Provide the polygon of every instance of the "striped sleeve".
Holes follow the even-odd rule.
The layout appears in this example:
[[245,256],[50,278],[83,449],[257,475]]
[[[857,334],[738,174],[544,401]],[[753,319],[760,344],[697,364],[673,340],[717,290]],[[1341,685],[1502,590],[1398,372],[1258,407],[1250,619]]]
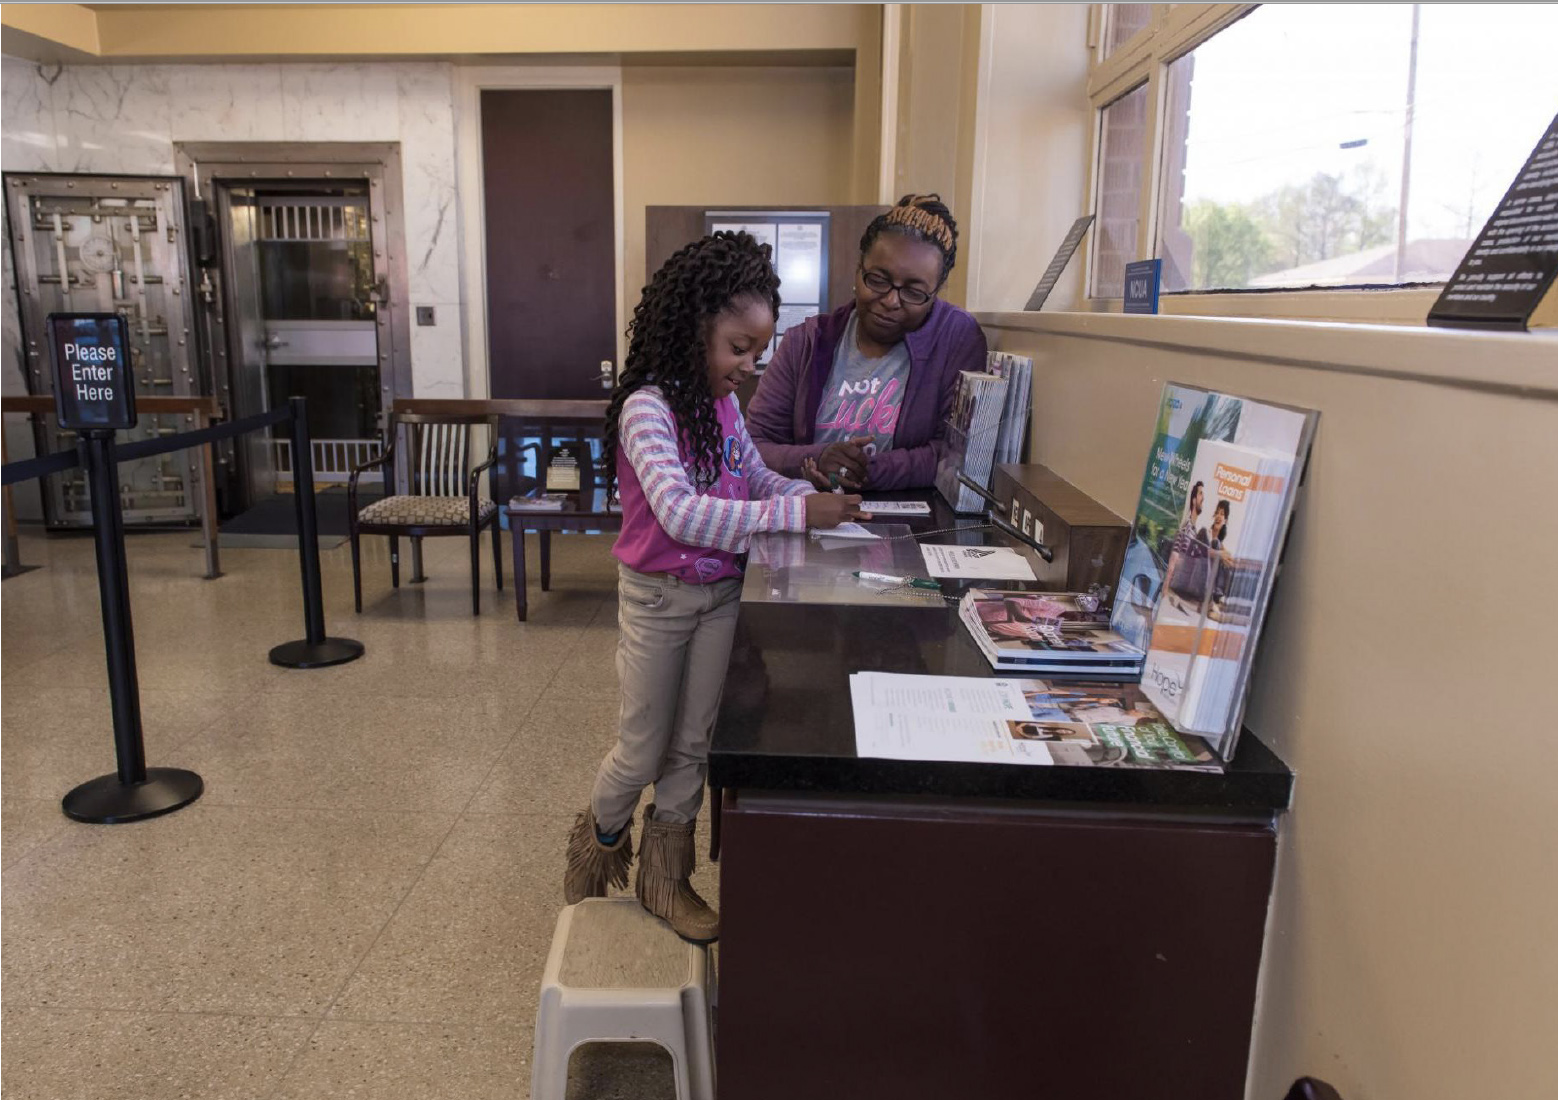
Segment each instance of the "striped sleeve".
[[718,549],[734,553],[745,552],[750,536],[761,531],[805,530],[805,505],[802,496],[779,495],[763,500],[742,501],[695,493],[677,449],[674,415],[657,392],[646,388],[632,395],[624,405],[619,424],[619,446],[635,472],[656,520],[669,537],[687,546]]
[[744,470],[750,489],[752,499],[764,499],[779,496],[803,496],[816,491],[809,481],[788,478],[768,468],[748,431],[744,417],[738,409],[736,416]]

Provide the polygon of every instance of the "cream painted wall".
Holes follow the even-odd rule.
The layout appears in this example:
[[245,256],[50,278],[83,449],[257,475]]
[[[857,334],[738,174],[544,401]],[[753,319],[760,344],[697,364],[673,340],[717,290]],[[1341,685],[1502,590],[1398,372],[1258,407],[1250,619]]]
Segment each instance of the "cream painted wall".
[[[1558,552],[1558,338],[1238,321],[1121,317],[989,318],[1043,329],[988,327],[992,346],[1034,355],[1034,456],[1124,516],[1134,508],[1161,387],[1168,379],[1318,409],[1321,415],[1307,483],[1257,661],[1247,724],[1297,771],[1295,802],[1282,823],[1278,871],[1268,930],[1248,1098],[1278,1100],[1303,1073],[1329,1080],[1347,1100],[1547,1100],[1558,1095],[1558,846],[1553,821],[1558,754],[1545,696],[1557,655],[1558,587],[1553,581]],[[1354,361],[1365,369],[1435,373],[1509,385],[1507,393],[1350,372]]]
[[[1021,310],[1074,220],[1088,211],[1085,171],[1091,113],[1087,98],[1087,6],[1082,4],[985,4],[978,91],[979,114],[971,164],[972,192],[967,243],[969,277],[968,298],[972,308],[983,310]],[[1046,302],[1046,310],[1077,308],[1080,302],[1082,255],[1080,251]]]
[[629,316],[645,283],[645,207],[652,205],[709,204],[713,206],[848,204],[851,200],[854,81],[849,69],[807,68],[652,68],[623,69],[623,104],[626,240],[625,281]]
[[447,59],[454,55],[620,54],[685,51],[845,50],[857,47],[862,13],[878,5],[814,4],[322,4],[265,5],[261,4],[61,5],[6,4],[1,15],[7,49],[19,51],[23,41],[11,42],[11,30],[22,31],[32,45],[54,41],[113,60],[227,60],[427,58]]

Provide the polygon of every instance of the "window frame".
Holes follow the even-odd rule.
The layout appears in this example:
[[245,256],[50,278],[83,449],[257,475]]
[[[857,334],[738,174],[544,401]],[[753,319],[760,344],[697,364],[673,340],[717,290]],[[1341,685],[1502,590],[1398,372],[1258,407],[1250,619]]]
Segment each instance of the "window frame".
[[[1145,82],[1148,98],[1143,153],[1143,184],[1138,223],[1137,258],[1157,255],[1169,65],[1259,7],[1258,3],[1222,4],[1155,4],[1148,24],[1109,57],[1104,58],[1109,4],[1091,4],[1088,31],[1089,68],[1087,94],[1092,115],[1085,191],[1092,209],[1097,210],[1101,163],[1103,109]],[[1179,315],[1208,315],[1421,324],[1444,283],[1399,286],[1255,290],[1247,289],[1164,293],[1160,298],[1160,313]],[[1123,313],[1123,299],[1091,296],[1099,233],[1095,226],[1086,249],[1079,298],[1084,312]]]

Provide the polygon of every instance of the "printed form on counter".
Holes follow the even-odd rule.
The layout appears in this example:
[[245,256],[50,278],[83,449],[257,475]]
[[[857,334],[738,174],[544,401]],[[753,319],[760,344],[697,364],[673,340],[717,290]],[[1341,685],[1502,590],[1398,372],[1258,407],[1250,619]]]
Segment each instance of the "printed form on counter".
[[928,544],[919,544],[930,576],[941,578],[1028,581],[1037,580],[1028,558],[1007,547]]
[[1007,732],[1008,724],[1031,717],[1019,681],[973,678],[863,672],[850,675],[857,756],[936,761],[1048,764],[1051,756],[1043,742],[1014,740]]

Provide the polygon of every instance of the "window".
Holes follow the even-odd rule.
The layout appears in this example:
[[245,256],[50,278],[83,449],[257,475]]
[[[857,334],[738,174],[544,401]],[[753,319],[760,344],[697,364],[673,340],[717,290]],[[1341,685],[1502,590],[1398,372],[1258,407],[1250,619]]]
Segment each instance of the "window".
[[[1272,5],[1255,8],[1185,4],[1147,28],[1149,50],[1096,65],[1090,88],[1103,113],[1097,174],[1099,227],[1091,292],[1096,297],[1119,296],[1116,250],[1162,258],[1164,291],[1392,286],[1442,282],[1450,275],[1550,121],[1558,101],[1558,70],[1548,55],[1558,36],[1558,5]],[[1137,227],[1138,239],[1110,242],[1107,221],[1125,159],[1121,126],[1111,141],[1112,90],[1132,81],[1146,76],[1144,103],[1162,102],[1161,142],[1150,131],[1141,133],[1137,164],[1157,146],[1160,172],[1153,227]]]
[[1092,294],[1098,297],[1119,297],[1123,295],[1125,265],[1137,259],[1146,128],[1147,86],[1142,85],[1103,109],[1101,123],[1101,149],[1094,252]]
[[1152,4],[1106,4],[1104,8],[1107,21],[1104,51],[1104,58],[1111,56],[1134,38],[1137,33],[1145,29],[1151,21]]

